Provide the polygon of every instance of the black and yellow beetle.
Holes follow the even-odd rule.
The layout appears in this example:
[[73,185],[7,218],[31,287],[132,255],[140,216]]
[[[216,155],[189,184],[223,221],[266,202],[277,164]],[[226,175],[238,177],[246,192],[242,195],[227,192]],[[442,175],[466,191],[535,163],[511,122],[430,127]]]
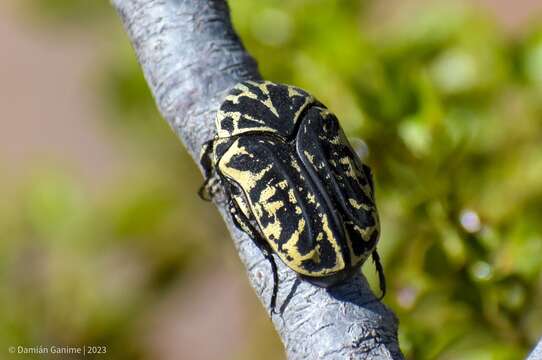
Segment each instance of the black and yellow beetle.
[[280,259],[303,279],[322,287],[329,287],[351,276],[372,253],[378,272],[383,297],[385,293],[385,280],[376,247],[379,236],[379,221],[375,201],[371,171],[356,155],[345,136],[336,117],[311,95],[299,88],[265,81],[246,81],[236,85],[225,98],[217,114],[216,121],[217,133],[214,139],[204,145],[200,162],[206,173],[206,180],[200,191],[202,198],[209,200],[213,196],[216,183],[224,190],[235,224],[252,238],[271,262],[275,281],[270,308],[274,309],[277,289],[277,275],[272,253],[277,254]]

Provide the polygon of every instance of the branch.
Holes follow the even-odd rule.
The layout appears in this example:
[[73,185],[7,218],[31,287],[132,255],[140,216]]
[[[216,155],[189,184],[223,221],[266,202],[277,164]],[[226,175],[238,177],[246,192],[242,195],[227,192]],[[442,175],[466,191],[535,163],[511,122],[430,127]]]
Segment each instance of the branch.
[[[215,113],[225,93],[239,81],[260,78],[256,63],[246,52],[231,25],[228,7],[225,0],[110,0],[120,15],[161,113],[181,139],[197,163],[202,144],[213,137]],[[283,314],[272,314],[272,320],[284,344],[289,359],[342,359],[369,358],[402,359],[397,340],[397,320],[392,312],[375,298],[362,274],[355,276],[346,283],[331,290],[326,290],[298,280],[296,274],[277,260],[280,279],[277,306]],[[248,273],[251,284],[268,311],[273,281],[270,266],[250,239],[235,227],[224,203],[217,203]]]
[[529,355],[528,354],[527,360],[542,360],[542,338],[541,338],[538,343]]

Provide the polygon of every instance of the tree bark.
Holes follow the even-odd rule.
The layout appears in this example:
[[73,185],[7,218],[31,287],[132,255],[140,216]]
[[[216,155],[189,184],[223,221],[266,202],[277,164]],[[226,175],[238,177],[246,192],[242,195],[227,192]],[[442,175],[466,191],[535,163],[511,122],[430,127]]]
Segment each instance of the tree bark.
[[[261,79],[255,60],[246,52],[232,27],[226,0],[111,0],[121,19],[132,43],[147,81],[162,114],[180,138],[195,161],[199,163],[199,154],[203,143],[213,138],[215,131],[214,119],[216,111],[225,93],[240,80]],[[355,276],[344,284],[330,290],[319,288],[301,280],[278,259],[279,285],[277,308],[280,314],[272,314],[271,319],[282,340],[288,359],[403,359],[397,341],[397,320],[392,312],[375,298],[362,274]],[[252,285],[268,313],[273,281],[270,265],[250,239],[235,227],[224,203],[217,201],[216,205],[224,218],[240,257],[246,268]]]
[[542,360],[542,338],[541,338],[538,343],[529,355],[528,354],[527,360]]

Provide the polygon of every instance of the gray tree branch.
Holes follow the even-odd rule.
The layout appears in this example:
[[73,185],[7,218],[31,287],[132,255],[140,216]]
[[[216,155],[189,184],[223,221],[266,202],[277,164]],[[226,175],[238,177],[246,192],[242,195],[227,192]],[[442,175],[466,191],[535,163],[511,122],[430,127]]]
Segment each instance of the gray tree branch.
[[[201,145],[213,137],[215,113],[226,91],[241,80],[261,78],[256,63],[246,51],[232,28],[226,0],[111,0],[119,15],[133,45],[147,81],[162,114],[179,136],[194,160],[198,161]],[[375,298],[362,275],[355,276],[346,283],[331,290],[322,289],[302,281],[296,281],[297,276],[277,259],[280,279],[277,306],[283,313],[270,316],[282,340],[288,359],[358,359],[362,358],[403,359],[397,341],[397,320],[393,313]],[[235,227],[224,204],[218,201],[217,206],[225,221],[248,273],[251,284],[268,312],[273,281],[270,266],[250,239]]]
[[542,338],[541,338],[538,343],[528,356],[527,359],[528,360],[542,360]]

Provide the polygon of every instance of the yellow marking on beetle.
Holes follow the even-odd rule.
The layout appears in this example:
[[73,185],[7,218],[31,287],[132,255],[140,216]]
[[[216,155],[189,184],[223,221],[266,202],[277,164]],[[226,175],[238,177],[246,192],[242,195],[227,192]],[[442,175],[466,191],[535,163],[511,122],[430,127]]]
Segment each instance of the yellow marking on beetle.
[[260,127],[249,127],[243,128],[238,130],[238,134],[240,134],[246,132],[256,131],[269,132],[276,132],[276,130],[272,128],[264,126]]
[[304,256],[300,254],[297,248],[297,244],[299,240],[300,234],[304,231],[305,225],[305,220],[301,217],[298,222],[298,226],[296,230],[292,234],[290,238],[284,243],[283,248],[286,252],[286,254],[293,258],[291,265],[298,267],[300,266],[302,261],[306,258],[310,258],[310,253]]
[[279,186],[279,188],[283,190],[287,188],[288,187],[288,183],[287,180],[283,180],[278,183],[277,182],[277,186]]
[[217,135],[219,137],[226,137],[230,136],[230,132],[222,127],[222,124],[225,118],[230,117],[232,118],[233,129],[235,130],[237,128],[237,124],[242,114],[239,112],[225,112],[221,110],[220,109],[217,113],[216,121]]
[[262,191],[259,198],[259,204],[261,204],[267,213],[274,217],[275,221],[277,221],[277,211],[283,207],[284,207],[284,202],[279,200],[280,201],[268,201],[276,192],[276,187],[268,187]]
[[[327,216],[324,215],[322,219],[324,232],[320,232],[316,238],[316,244],[313,249],[306,254],[301,254],[297,247],[301,235],[306,225],[304,218],[300,218],[298,222],[298,227],[284,244],[280,250],[277,242],[270,242],[271,246],[283,261],[288,266],[298,273],[310,276],[326,276],[344,269],[345,265],[343,257],[341,255],[339,246],[336,241],[332,238],[330,230],[327,221]],[[311,260],[317,264],[321,262],[321,242],[324,238],[324,234],[327,236],[334,249],[336,257],[336,265],[332,268],[324,268],[319,271],[308,271],[302,267],[303,261]],[[264,235],[270,231],[264,229]],[[273,229],[277,225],[273,223]],[[289,261],[288,257],[292,258]]]
[[272,165],[269,165],[259,172],[253,172],[248,170],[244,171],[228,166],[233,157],[242,154],[249,154],[245,147],[239,146],[239,140],[236,140],[224,154],[220,160],[218,166],[220,172],[240,185],[246,193],[249,193],[264,176],[268,172],[272,169]]
[[313,155],[309,153],[308,153],[305,149],[304,154],[312,165],[314,166],[314,157]]
[[251,236],[255,236],[254,235],[252,231],[237,213],[232,216],[237,219],[240,226],[242,230]]
[[293,120],[295,124],[297,122],[298,118],[301,113],[308,105],[314,101],[314,97],[313,99],[310,95],[309,97],[305,97],[304,103],[300,106],[294,115]]
[[240,98],[245,97],[257,100],[257,96],[245,85],[240,83],[233,88],[240,90],[242,92],[236,95],[230,94],[225,97],[225,101],[229,101],[233,103],[234,104],[238,104]]
[[272,102],[268,86],[277,86],[273,83],[268,81],[259,82],[249,81],[247,82],[254,86],[258,87],[267,98],[266,100],[262,101],[263,104],[267,106],[272,113],[278,118],[279,116],[277,109],[275,107]]
[[[346,175],[352,178],[357,180],[358,179],[358,175],[355,170],[355,168],[352,162],[352,159],[348,157],[343,157],[339,159],[339,163],[343,165],[346,165],[347,168]],[[365,195],[369,196],[370,195],[365,192],[365,189],[364,191]]]
[[359,256],[352,253],[351,260],[351,265],[354,267],[359,266],[359,265],[364,263],[368,256],[372,251],[372,249],[370,252],[368,251],[361,254]]
[[[235,134],[252,131],[259,131],[276,132],[276,129],[266,126],[258,126],[239,128],[239,125],[241,118],[247,119],[263,125],[267,125],[264,121],[255,118],[246,114],[242,114],[241,112],[230,112],[218,111],[216,119],[217,135],[220,138],[225,138]],[[229,131],[223,128],[222,124],[225,118],[231,117],[233,129]]]
[[339,159],[339,163],[345,165],[350,165],[350,159],[347,157],[343,157]]
[[262,203],[264,203],[268,201],[276,192],[276,188],[274,187],[266,187],[261,193],[259,198],[259,202]]
[[[350,261],[351,265],[356,265],[359,261],[361,257],[360,256],[356,256],[353,249],[352,239],[347,233],[346,237],[346,241],[349,251],[350,257]],[[352,224],[352,222],[347,222],[350,224]]]
[[287,86],[288,91],[288,95],[289,97],[300,96],[304,96],[297,90],[299,90],[298,88],[291,86]]
[[[282,231],[282,227],[280,221],[275,221],[271,223],[264,227],[262,227],[262,225],[259,220],[258,222],[262,228],[262,231],[266,238],[276,240],[280,238]],[[274,249],[276,252],[277,250],[277,242],[275,241],[271,241],[270,244]]]
[[234,198],[238,205],[242,213],[248,218],[250,217],[250,210],[244,198],[244,196],[240,196],[238,195],[234,197]]
[[315,257],[314,255],[313,260],[316,264],[320,264],[321,260],[321,249],[320,244],[317,244],[315,247]]
[[[351,256],[351,262],[352,266],[356,266],[364,261],[367,257],[374,249],[376,246],[376,242],[373,247],[373,248],[365,250],[362,254],[356,255],[353,249],[352,237],[348,236],[347,239],[347,245],[349,249]],[[362,228],[357,225],[353,224],[352,222],[348,222],[348,224],[353,225],[354,230],[361,236],[362,241],[367,242],[371,240],[373,233],[379,229],[378,222],[376,225],[367,227],[366,228]]]
[[[299,241],[300,235],[304,230],[305,226],[305,221],[302,217],[298,222],[298,226],[286,243],[283,246],[283,250],[285,250],[286,255],[282,260],[297,272],[307,275],[316,276],[323,272],[309,272],[303,269],[301,266],[304,261],[311,260],[317,264],[321,262],[321,252],[320,247],[318,244],[310,251],[306,254],[301,254],[298,249],[297,245]],[[285,260],[286,256],[289,256],[293,259],[290,261]],[[283,252],[277,252],[280,256]]]
[[337,145],[341,144],[341,140],[339,136],[336,136],[334,137],[329,140],[328,141],[332,144]]
[[266,125],[265,121],[255,118],[247,114],[244,114],[243,117],[247,119],[263,125]]
[[325,108],[320,108],[320,116],[321,116],[325,119],[331,115],[333,114],[327,109]]
[[365,211],[370,211],[371,209],[368,205],[364,203],[360,203],[355,200],[356,199],[349,198],[348,200],[352,207],[359,210],[360,209],[367,210]]
[[361,236],[362,238],[365,242],[369,242],[373,233],[376,231],[376,226],[372,226],[364,228],[359,227],[358,225],[354,225],[354,230],[358,232]]
[[257,219],[261,218],[263,216],[263,212],[262,208],[260,204],[254,204],[252,208],[254,214]]
[[271,201],[273,202],[268,202],[265,207],[266,210],[276,218],[278,210],[279,210],[284,207],[284,202],[282,201]]
[[269,98],[262,102],[262,103],[267,106],[274,115],[278,118],[279,118],[279,115],[277,110],[274,106],[271,100],[271,98]]
[[[217,124],[216,124],[218,131],[218,137],[227,137],[232,135],[230,134],[236,133],[239,129],[239,124],[240,120],[243,115],[241,112],[233,111],[235,112],[229,112],[219,111],[216,120]],[[221,127],[224,120],[229,117],[232,119],[232,124],[233,130],[229,131]],[[247,131],[245,128],[243,131]]]
[[298,161],[292,160],[291,164],[294,169],[299,173],[301,173],[301,169],[298,163],[296,162]]
[[326,273],[330,273],[339,271],[345,268],[345,264],[344,259],[342,255],[341,249],[338,243],[338,240],[334,237],[332,232],[329,226],[327,215],[324,213],[321,219],[322,221],[322,228],[330,244],[332,245],[336,259],[336,265],[332,268],[326,269]]
[[314,194],[310,193],[307,194],[308,203],[311,204],[315,204],[316,202],[316,198]]
[[288,192],[288,200],[293,204],[297,204],[297,200],[295,196],[295,194],[293,190],[294,189],[290,189]]

